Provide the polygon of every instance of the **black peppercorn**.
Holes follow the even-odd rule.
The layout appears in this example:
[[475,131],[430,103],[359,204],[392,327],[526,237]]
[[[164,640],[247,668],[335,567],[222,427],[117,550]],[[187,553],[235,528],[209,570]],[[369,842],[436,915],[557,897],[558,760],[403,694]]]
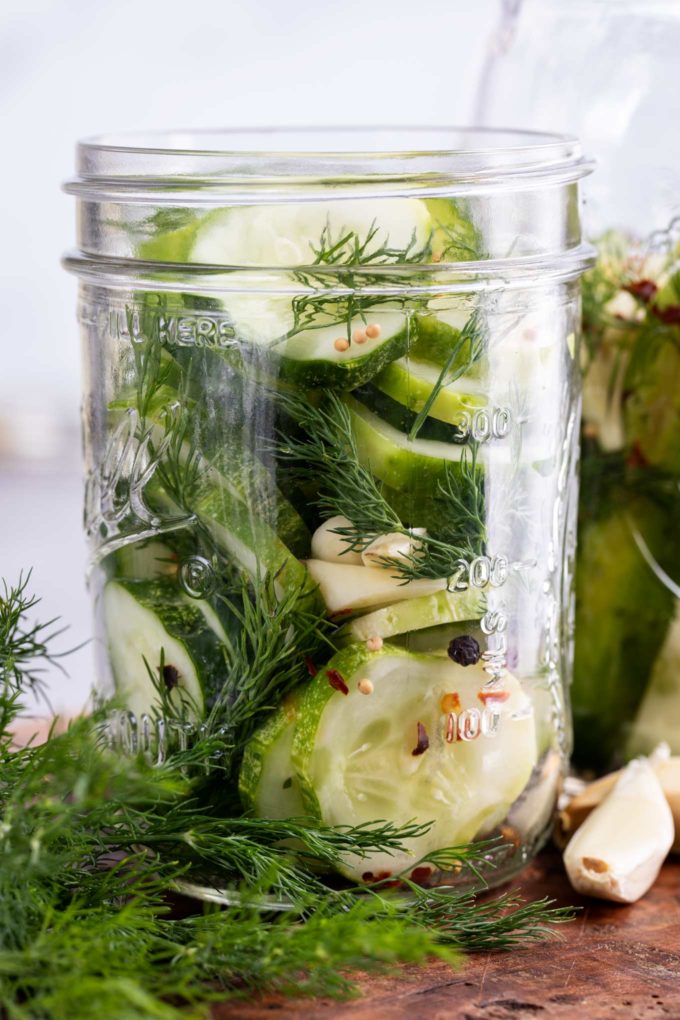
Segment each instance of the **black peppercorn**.
[[162,671],[163,680],[166,688],[168,691],[172,691],[179,684],[179,671],[173,665],[164,665]]
[[474,665],[479,661],[481,654],[479,643],[474,637],[467,635],[463,635],[452,639],[448,647],[448,655],[453,661],[462,666]]

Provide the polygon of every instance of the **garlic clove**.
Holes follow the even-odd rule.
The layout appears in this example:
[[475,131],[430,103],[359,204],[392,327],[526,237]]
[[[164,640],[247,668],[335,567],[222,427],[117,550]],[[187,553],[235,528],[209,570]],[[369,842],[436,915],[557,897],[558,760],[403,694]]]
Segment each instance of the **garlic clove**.
[[[573,833],[580,827],[588,816],[612,789],[622,774],[620,770],[604,776],[585,786],[583,790],[575,795],[559,813],[555,833],[555,839],[559,846],[564,846]],[[667,801],[671,809],[675,827],[675,840],[672,848],[673,852],[680,852],[680,756],[670,756],[660,746],[650,756],[650,763],[659,778]]]
[[361,558],[365,566],[382,566],[384,560],[389,559],[406,562],[421,549],[421,543],[417,540],[426,534],[426,530],[422,528],[412,528],[410,534],[396,533],[391,533],[379,536],[362,551]]
[[314,532],[311,542],[311,552],[314,559],[330,562],[358,565],[362,564],[362,558],[360,553],[351,550],[340,534],[335,533],[335,529],[351,527],[351,522],[345,517],[339,514],[327,520]]
[[564,853],[564,864],[573,887],[578,892],[618,902],[632,903],[645,894],[653,883],[674,840],[673,817],[658,777],[647,759],[641,758],[631,762],[622,772],[611,790],[585,820],[570,841]]

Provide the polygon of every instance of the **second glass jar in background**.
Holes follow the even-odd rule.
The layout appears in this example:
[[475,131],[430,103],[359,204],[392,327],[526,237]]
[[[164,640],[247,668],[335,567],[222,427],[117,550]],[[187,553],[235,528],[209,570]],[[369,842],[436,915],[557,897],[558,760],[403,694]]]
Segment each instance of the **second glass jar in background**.
[[378,130],[328,135],[255,133],[103,139],[80,145],[78,178],[79,250],[66,261],[78,273],[85,362],[86,526],[90,540],[102,694],[118,698],[117,735],[125,746],[161,757],[177,745],[212,736],[220,747],[224,809],[278,817],[308,816],[332,825],[418,821],[428,828],[405,843],[406,854],[345,857],[343,872],[364,883],[413,868],[417,881],[442,881],[434,866],[415,866],[427,852],[495,835],[505,840],[506,860],[495,881],[516,870],[545,839],[571,743],[565,690],[569,675],[579,399],[580,275],[591,256],[580,235],[578,182],[588,168],[575,141],[555,136],[475,131],[387,133]]
[[598,265],[586,277],[584,289],[584,386],[574,682],[572,689],[576,764],[600,770],[638,753],[649,753],[662,740],[680,753],[680,544],[677,524],[680,513],[680,135],[670,127],[678,122],[677,54],[680,47],[680,6],[671,0],[502,0],[500,25],[489,47],[489,59],[477,102],[480,122],[494,124],[510,117],[517,126],[575,131],[599,164],[588,191],[588,230],[598,249]]

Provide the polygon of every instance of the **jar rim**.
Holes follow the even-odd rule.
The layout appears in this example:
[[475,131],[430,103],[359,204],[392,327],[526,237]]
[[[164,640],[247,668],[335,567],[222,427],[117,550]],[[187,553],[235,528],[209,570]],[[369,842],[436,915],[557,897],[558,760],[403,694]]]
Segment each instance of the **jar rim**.
[[146,199],[150,190],[157,193],[201,192],[203,202],[207,193],[238,189],[266,189],[267,185],[353,184],[402,181],[411,186],[431,186],[435,182],[464,187],[508,183],[519,178],[576,180],[590,172],[593,163],[584,158],[579,141],[574,136],[516,129],[444,126],[361,126],[353,127],[290,127],[238,128],[105,134],[80,141],[77,148],[77,175],[65,184],[65,190],[80,197],[103,198],[124,192],[127,201],[134,201],[137,192]]

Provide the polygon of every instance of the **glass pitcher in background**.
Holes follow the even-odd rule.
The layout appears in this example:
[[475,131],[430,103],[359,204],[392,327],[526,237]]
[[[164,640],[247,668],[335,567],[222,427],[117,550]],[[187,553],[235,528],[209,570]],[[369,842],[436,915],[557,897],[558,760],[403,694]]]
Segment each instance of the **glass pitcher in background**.
[[545,126],[578,134],[599,165],[588,192],[588,229],[599,250],[599,262],[587,277],[584,291],[585,379],[581,451],[582,464],[575,602],[576,643],[572,697],[578,766],[600,768],[650,748],[663,739],[680,753],[680,239],[680,74],[680,2],[655,0],[503,0],[478,89],[474,123],[505,123],[538,130]]

